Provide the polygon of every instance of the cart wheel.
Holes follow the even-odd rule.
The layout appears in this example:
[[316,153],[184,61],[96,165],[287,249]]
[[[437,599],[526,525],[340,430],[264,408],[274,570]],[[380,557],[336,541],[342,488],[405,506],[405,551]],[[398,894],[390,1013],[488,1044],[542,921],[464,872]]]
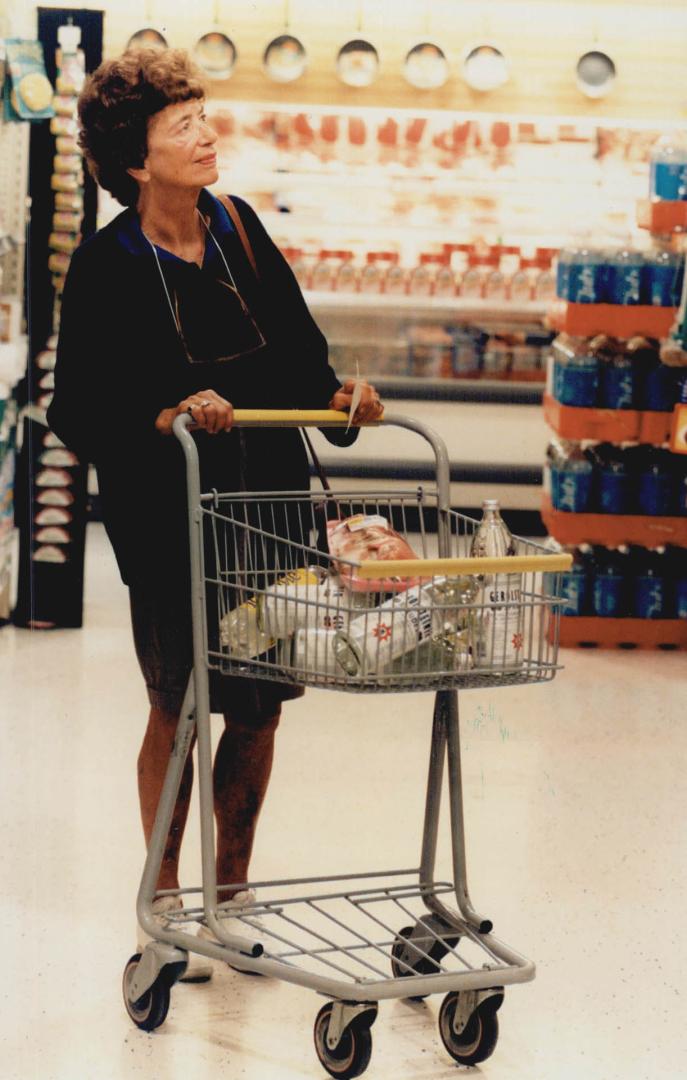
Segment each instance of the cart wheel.
[[454,991],[447,994],[442,1003],[439,1015],[439,1033],[446,1049],[453,1059],[460,1064],[468,1066],[477,1064],[489,1058],[495,1049],[498,1038],[498,1020],[496,1014],[497,1005],[492,1004],[490,998],[474,1011],[462,1033],[458,1036],[453,1029],[453,1022],[458,1002],[459,993]]
[[[398,932],[391,950],[391,968],[394,978],[410,977],[414,974],[434,974],[438,972],[438,964],[449,949],[439,941],[435,941],[429,950],[425,949],[431,959],[419,955],[416,960],[406,959],[404,964],[409,964],[411,970],[399,962],[413,932],[414,927],[405,927]],[[458,944],[460,936],[445,937],[447,947],[454,948]]]
[[330,1001],[319,1012],[314,1023],[314,1039],[316,1052],[320,1062],[330,1075],[340,1080],[347,1080],[361,1075],[366,1069],[370,1061],[372,1049],[372,1037],[368,1021],[363,1017],[353,1021],[344,1031],[338,1046],[333,1051],[327,1046],[326,1039],[333,1005]]
[[169,982],[160,975],[153,985],[136,1002],[132,1003],[129,998],[128,991],[141,958],[141,953],[136,953],[128,962],[125,968],[123,978],[123,992],[125,1007],[131,1019],[141,1030],[150,1032],[161,1026],[167,1015],[170,1002],[170,989]]

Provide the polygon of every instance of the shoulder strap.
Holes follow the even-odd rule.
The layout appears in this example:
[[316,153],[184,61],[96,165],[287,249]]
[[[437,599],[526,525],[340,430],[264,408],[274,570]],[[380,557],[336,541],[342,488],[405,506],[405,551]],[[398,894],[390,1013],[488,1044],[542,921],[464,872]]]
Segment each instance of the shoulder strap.
[[229,214],[236,229],[250,264],[256,277],[259,278],[255,256],[249,239],[247,233],[236,206],[231,198],[225,195],[217,195],[218,198]]

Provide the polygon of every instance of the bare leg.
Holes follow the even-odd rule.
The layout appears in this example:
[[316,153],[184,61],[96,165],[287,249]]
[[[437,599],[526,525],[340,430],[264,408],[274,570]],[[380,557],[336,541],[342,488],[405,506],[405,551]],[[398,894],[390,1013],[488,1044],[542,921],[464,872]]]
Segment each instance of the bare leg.
[[[150,841],[158,803],[173,745],[179,717],[152,707],[150,712],[147,729],[138,759],[138,783],[141,814],[146,844]],[[158,880],[158,889],[175,889],[179,887],[178,868],[180,849],[187,818],[193,781],[193,762],[190,750],[185,765],[178,798],[168,836]]]
[[[225,713],[225,729],[220,739],[214,764],[214,794],[217,831],[217,884],[241,883],[246,882],[258,818],[264,799],[272,768],[275,734],[280,714],[279,708],[274,716],[247,726]],[[237,890],[229,890],[220,892],[220,900],[229,899]]]

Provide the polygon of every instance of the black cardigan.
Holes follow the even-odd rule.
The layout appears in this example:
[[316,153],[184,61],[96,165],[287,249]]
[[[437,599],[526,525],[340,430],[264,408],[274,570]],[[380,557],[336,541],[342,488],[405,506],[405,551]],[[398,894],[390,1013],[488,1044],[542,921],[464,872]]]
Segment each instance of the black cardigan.
[[[184,460],[177,439],[157,433],[154,422],[161,409],[174,406],[188,394],[212,388],[237,407],[326,408],[340,384],[328,362],[326,341],[310,315],[293,274],[252,209],[240,199],[235,200],[255,254],[259,275],[256,279],[239,238],[220,203],[205,190],[198,201],[201,211],[225,215],[220,244],[239,288],[269,345],[251,356],[218,364],[189,364],[176,332],[152,252],[138,251],[122,243],[122,234],[137,216],[129,209],[79,247],[72,258],[63,297],[53,400],[48,411],[48,424],[68,447],[97,467],[104,521],[125,583],[167,583],[173,578],[188,581],[188,549]],[[286,429],[260,430],[245,430],[247,488],[256,491],[307,490],[309,483],[307,459],[299,431]],[[197,432],[202,489],[239,490],[238,431],[215,436]],[[357,434],[328,428],[324,433],[333,444],[350,446]]]

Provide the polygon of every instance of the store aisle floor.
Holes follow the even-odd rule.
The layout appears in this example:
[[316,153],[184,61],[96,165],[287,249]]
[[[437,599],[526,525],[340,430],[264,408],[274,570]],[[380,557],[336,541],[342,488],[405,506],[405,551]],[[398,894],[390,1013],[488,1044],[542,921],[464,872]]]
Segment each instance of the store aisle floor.
[[[548,686],[464,694],[462,708],[470,889],[477,907],[494,919],[496,934],[539,965],[535,982],[508,989],[500,1017],[501,1037],[494,1057],[473,1072],[490,1080],[675,1080],[684,1074],[684,898],[687,892],[685,658],[679,654],[565,652],[566,671]],[[120,977],[134,943],[134,904],[143,853],[136,799],[136,760],[147,704],[131,649],[126,600],[100,526],[89,527],[86,630],[44,633],[0,629],[3,749],[0,766],[2,986],[0,1072],[3,1080],[289,1080],[323,1077],[312,1046],[312,1025],[322,999],[303,989],[218,969],[211,985],[175,987],[168,1021],[150,1036],[132,1027],[121,1004]],[[262,818],[253,867],[256,879],[414,865],[419,848],[432,703],[431,694],[368,698],[312,692],[284,709],[272,786]],[[419,1003],[383,1002],[374,1031],[369,1080],[441,1080],[458,1074],[439,1040],[436,1024],[439,998]],[[193,811],[185,853],[185,884],[197,884],[197,819]],[[445,823],[438,868],[450,874]]]

